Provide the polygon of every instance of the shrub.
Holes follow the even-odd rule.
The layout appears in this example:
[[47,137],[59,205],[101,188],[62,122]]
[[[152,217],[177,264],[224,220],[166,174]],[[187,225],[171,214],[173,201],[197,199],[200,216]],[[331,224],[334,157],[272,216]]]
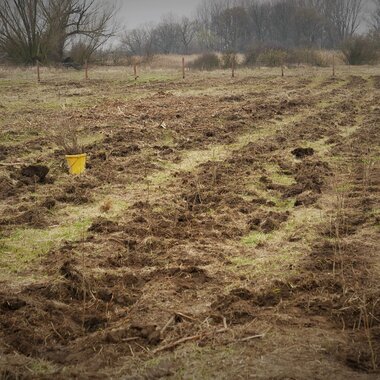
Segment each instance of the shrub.
[[356,65],[369,64],[375,63],[378,58],[378,50],[374,39],[368,36],[357,36],[346,40],[343,44],[341,49],[343,53],[348,64],[352,65]]
[[216,69],[220,67],[220,61],[218,56],[214,53],[205,53],[200,56],[192,62],[191,67],[197,69],[202,70],[206,70],[210,71]]
[[251,66],[256,65],[259,55],[263,52],[263,48],[259,46],[254,46],[250,48],[249,48],[245,54],[244,60],[244,64],[248,66]]
[[232,68],[233,62],[236,68],[237,64],[238,66],[238,61],[237,56],[235,53],[231,52],[225,52],[222,56],[222,67],[225,69]]
[[282,49],[266,49],[266,50],[260,53],[257,59],[257,62],[262,65],[267,66],[273,67],[282,65],[286,62],[287,56],[288,55],[286,51]]
[[91,48],[83,42],[79,41],[71,47],[70,54],[70,56],[74,62],[76,62],[80,64],[84,64],[85,60],[91,55]]
[[321,67],[325,67],[329,65],[329,63],[325,56],[319,51],[311,49],[295,49],[287,52],[287,63],[300,64],[304,64],[308,65]]
[[285,49],[277,47],[272,47],[254,46],[245,53],[245,64],[249,66],[259,64],[267,66],[279,66],[283,64],[305,64],[315,66],[325,67],[329,65],[329,61],[323,53],[319,51],[311,49],[305,49],[301,48],[297,49]]

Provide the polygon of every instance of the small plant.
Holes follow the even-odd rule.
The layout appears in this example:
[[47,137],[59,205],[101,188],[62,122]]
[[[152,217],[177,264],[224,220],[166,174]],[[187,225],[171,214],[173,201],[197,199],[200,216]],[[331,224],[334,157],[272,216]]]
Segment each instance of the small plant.
[[68,126],[70,127],[65,127],[61,128],[57,134],[55,139],[58,146],[64,150],[66,155],[76,155],[84,153],[83,146],[79,142],[78,132],[75,128]]
[[196,60],[192,62],[191,67],[196,69],[203,70],[211,71],[219,68],[220,66],[220,61],[218,55],[214,53],[205,53],[197,58]]
[[99,208],[102,213],[107,213],[112,210],[113,204],[113,203],[111,199],[106,199],[100,206],[100,208]]

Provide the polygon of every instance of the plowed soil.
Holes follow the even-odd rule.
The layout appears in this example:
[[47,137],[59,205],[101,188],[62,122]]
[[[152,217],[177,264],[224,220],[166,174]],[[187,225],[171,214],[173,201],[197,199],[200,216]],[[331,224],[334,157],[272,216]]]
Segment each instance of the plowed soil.
[[[275,70],[242,72],[232,81],[226,72],[192,73],[183,82],[175,72],[165,76],[144,72],[136,84],[119,69],[93,71],[91,80],[84,82],[77,73],[49,70],[40,84],[33,83],[33,72],[6,71],[0,78],[0,182],[0,379],[107,379],[248,379],[377,379],[380,375],[380,321],[379,200],[380,94],[376,68],[344,69],[333,79],[328,70],[292,70],[282,79]],[[68,126],[75,128],[88,156],[87,173],[76,178],[68,175],[62,147],[56,145],[55,134]]]

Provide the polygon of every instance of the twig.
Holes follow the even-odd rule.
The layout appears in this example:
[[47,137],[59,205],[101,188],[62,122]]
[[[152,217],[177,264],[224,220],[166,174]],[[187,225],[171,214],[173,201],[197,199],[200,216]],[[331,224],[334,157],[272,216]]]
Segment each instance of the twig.
[[0,166],[5,166],[3,167],[12,166],[17,166],[28,165],[27,163],[19,162],[16,162],[12,163],[0,163]]
[[236,342],[245,342],[250,340],[262,338],[266,336],[266,334],[264,333],[262,334],[260,334],[251,336],[236,340]]
[[123,342],[127,342],[137,340],[140,338],[138,337],[129,337],[131,338],[126,338],[122,339]]
[[147,348],[141,345],[136,342],[135,344],[146,352],[149,353],[150,353],[150,350]]
[[132,357],[136,357],[135,356],[134,352],[130,344],[128,344],[128,346],[132,355]]
[[161,329],[160,334],[162,335],[166,330],[175,320],[175,316],[172,316],[163,328]]
[[191,321],[197,321],[196,319],[185,314],[180,312],[175,312],[176,315],[181,317],[185,319],[187,319]]
[[51,321],[51,325],[52,327],[54,332],[64,341],[64,339],[62,335],[57,331],[52,322]]
[[163,346],[156,349],[157,350],[152,351],[153,354],[170,349],[175,347],[183,343],[196,340],[201,339],[214,334],[223,333],[229,330],[224,328],[214,332],[204,333],[198,334],[193,336],[187,337],[182,338],[176,341]]
[[168,344],[157,349],[153,351],[153,354],[173,348],[181,344],[182,343],[193,340],[196,340],[202,338],[203,334],[200,334],[192,336],[183,338],[182,338],[174,342]]

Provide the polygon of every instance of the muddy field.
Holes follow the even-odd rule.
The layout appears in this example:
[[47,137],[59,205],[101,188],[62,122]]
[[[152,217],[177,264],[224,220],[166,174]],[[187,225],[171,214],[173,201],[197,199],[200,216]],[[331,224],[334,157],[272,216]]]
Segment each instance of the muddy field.
[[[125,69],[92,69],[89,81],[83,81],[83,73],[45,69],[38,85],[32,70],[1,70],[0,77],[0,379],[162,379],[378,379],[380,362],[380,280],[379,235],[380,68],[341,68],[333,79],[329,69],[292,69],[281,79],[278,68],[239,72],[233,80],[228,72],[190,73],[184,81],[177,72],[143,71],[136,83]],[[80,177],[68,176],[62,148],[55,143],[57,132],[74,126],[88,155],[88,171]]]

